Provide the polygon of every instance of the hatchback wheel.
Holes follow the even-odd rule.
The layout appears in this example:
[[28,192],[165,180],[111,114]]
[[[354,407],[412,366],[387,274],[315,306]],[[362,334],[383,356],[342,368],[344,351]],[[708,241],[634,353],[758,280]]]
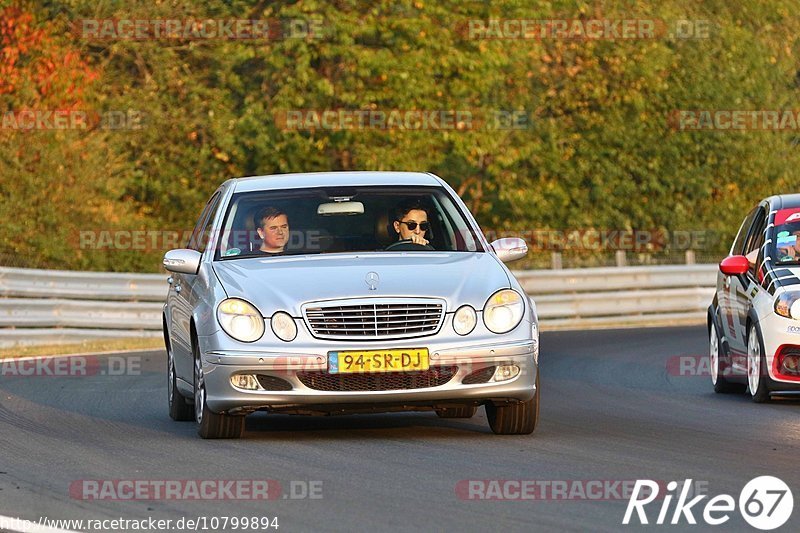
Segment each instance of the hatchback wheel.
[[529,401],[513,404],[502,405],[498,406],[491,402],[486,402],[485,407],[488,421],[492,431],[496,434],[530,434],[535,430],[539,415],[539,400],[540,396],[539,377],[539,373],[537,368],[536,387],[536,391],[534,397]]
[[755,324],[750,326],[748,336],[747,371],[748,389],[751,399],[757,403],[762,403],[770,400],[769,387],[769,378],[766,370],[765,359],[762,344]]
[[244,428],[244,416],[236,416],[214,413],[209,409],[206,401],[207,393],[199,350],[195,341],[193,345],[194,365],[194,414],[198,427],[198,434],[205,439],[240,438]]

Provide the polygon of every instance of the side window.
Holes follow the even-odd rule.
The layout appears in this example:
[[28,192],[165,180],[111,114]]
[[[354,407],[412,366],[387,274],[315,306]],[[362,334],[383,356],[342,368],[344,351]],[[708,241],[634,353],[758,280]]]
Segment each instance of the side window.
[[750,275],[755,278],[759,260],[764,256],[760,251],[761,246],[764,244],[764,237],[767,221],[767,214],[765,209],[759,208],[748,236],[745,248],[745,254],[750,260]]
[[215,193],[206,205],[192,233],[187,247],[201,252],[205,251],[211,233],[214,216],[216,209],[221,197],[220,193]]
[[751,210],[745,218],[741,225],[730,251],[730,255],[744,255],[744,244],[750,228],[757,211],[758,211],[758,207]]

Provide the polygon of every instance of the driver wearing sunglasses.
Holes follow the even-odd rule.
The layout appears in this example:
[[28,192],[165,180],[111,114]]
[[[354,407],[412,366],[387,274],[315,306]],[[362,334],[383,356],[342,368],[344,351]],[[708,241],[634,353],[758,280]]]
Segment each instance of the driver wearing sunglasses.
[[398,242],[406,241],[415,244],[424,246],[429,245],[429,241],[424,236],[430,228],[427,211],[418,200],[411,200],[401,204],[396,211],[393,226],[399,237]]

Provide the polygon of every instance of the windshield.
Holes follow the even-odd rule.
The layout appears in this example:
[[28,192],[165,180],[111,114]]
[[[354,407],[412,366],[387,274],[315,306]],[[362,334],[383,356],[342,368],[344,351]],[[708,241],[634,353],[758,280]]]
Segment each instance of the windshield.
[[359,187],[243,192],[233,195],[225,216],[215,258],[223,260],[253,257],[350,252],[402,251],[420,251],[483,252],[480,241],[461,211],[444,189],[433,187]]
[[769,254],[773,259],[776,264],[800,264],[800,209],[796,208],[779,210],[775,213],[772,243],[770,247]]

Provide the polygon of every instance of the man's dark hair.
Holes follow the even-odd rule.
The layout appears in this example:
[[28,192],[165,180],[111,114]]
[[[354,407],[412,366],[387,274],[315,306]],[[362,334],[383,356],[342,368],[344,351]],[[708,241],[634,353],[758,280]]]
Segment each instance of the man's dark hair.
[[394,214],[394,220],[398,221],[402,221],[411,210],[419,210],[424,211],[429,219],[428,210],[418,198],[411,198],[400,203],[396,208]]
[[269,219],[277,217],[282,215],[286,215],[285,212],[277,208],[271,206],[267,206],[257,211],[254,217],[254,224],[255,228],[262,228],[265,219]]

